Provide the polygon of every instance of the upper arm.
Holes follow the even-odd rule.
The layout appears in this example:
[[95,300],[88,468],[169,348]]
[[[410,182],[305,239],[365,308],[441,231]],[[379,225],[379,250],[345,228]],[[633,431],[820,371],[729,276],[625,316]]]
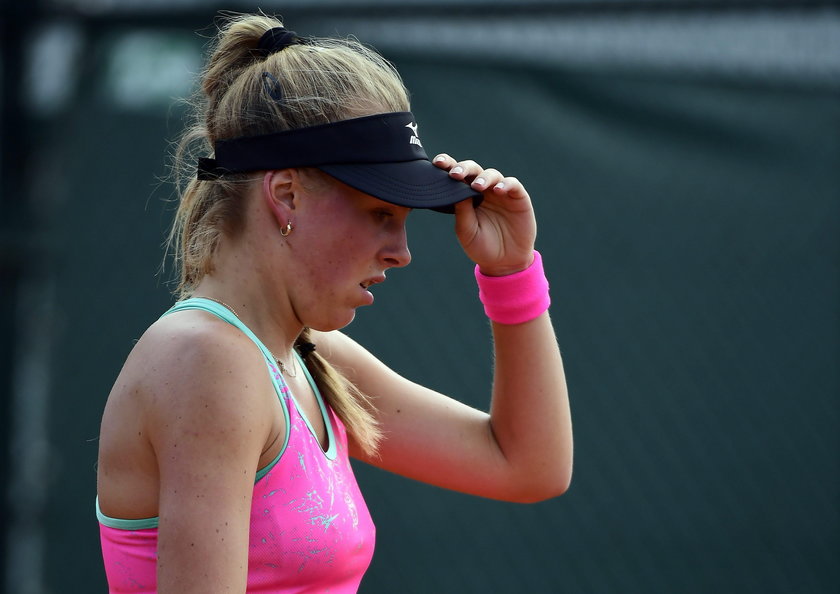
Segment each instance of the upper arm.
[[154,377],[149,379],[147,395],[151,403],[150,437],[158,463],[160,484],[159,499],[158,584],[160,592],[244,591],[247,575],[249,522],[252,492],[259,458],[270,428],[265,390],[272,388],[262,358],[249,340],[238,332],[196,332],[176,334],[161,341]]
[[367,457],[357,448],[351,449],[354,456],[378,467],[418,480],[453,490],[494,498],[510,498],[509,471],[505,458],[494,437],[489,415],[454,399],[415,383],[399,375],[354,341],[340,332],[319,334],[314,339],[318,344],[318,352],[324,356],[364,393],[370,397],[384,436],[376,456]]

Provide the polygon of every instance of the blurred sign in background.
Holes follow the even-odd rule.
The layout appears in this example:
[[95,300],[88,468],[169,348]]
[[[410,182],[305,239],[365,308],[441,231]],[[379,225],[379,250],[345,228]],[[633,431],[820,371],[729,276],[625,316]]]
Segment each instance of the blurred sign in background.
[[[567,364],[576,432],[576,473],[570,493],[556,500],[531,506],[498,503],[450,493],[356,466],[378,528],[378,549],[362,592],[754,593],[835,592],[840,582],[840,370],[840,11],[830,3],[750,1],[422,1],[313,1],[260,4],[303,35],[356,35],[395,61],[409,86],[427,150],[472,158],[524,179],[539,212],[539,239],[553,289],[553,316]],[[169,143],[183,126],[183,107],[174,99],[190,94],[216,8],[253,12],[257,5],[234,0],[220,7],[203,1],[9,0],[2,6],[2,135],[0,139],[0,374],[4,501],[3,578],[7,592],[17,594],[105,591],[94,508],[98,423],[108,391],[136,337],[172,302],[160,248],[174,209],[165,177]],[[409,226],[413,266],[394,273],[348,331],[399,372],[479,407],[486,407],[491,373],[489,331],[477,300],[469,263],[459,251],[447,216],[417,212]]]

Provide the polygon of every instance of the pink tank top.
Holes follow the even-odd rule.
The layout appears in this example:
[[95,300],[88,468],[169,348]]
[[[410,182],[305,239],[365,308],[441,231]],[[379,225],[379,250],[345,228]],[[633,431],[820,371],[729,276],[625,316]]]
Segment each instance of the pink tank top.
[[[327,592],[339,594],[356,592],[372,557],[375,538],[375,528],[349,463],[346,431],[341,421],[323,400],[313,380],[300,359],[299,363],[315,393],[327,429],[328,451],[323,451],[308,420],[298,407],[267,349],[229,310],[209,300],[194,298],[176,304],[167,314],[186,309],[205,310],[236,326],[252,339],[263,352],[289,428],[284,446],[276,459],[257,473],[251,504],[247,593],[304,593]],[[124,520],[106,517],[96,501],[104,563],[110,593],[156,592],[156,570],[158,519]]]

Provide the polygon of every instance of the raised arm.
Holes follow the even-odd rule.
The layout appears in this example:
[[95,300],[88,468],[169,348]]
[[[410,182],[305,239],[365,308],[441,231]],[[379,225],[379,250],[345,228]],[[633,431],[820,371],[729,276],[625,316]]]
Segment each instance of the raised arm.
[[[385,435],[379,457],[366,460],[372,464],[438,486],[492,498],[531,503],[564,493],[571,479],[573,453],[571,419],[562,360],[547,311],[528,321],[510,324],[492,322],[495,354],[494,378],[489,415],[402,378],[349,338],[337,333],[322,336],[328,345],[325,354],[374,400]],[[483,169],[472,161],[457,162],[443,154],[434,161],[457,179],[463,179],[484,193],[484,203],[477,209],[468,200],[456,206],[456,233],[465,251],[485,276],[504,276],[523,271],[533,264],[536,225],[530,199],[521,182],[491,169]]]

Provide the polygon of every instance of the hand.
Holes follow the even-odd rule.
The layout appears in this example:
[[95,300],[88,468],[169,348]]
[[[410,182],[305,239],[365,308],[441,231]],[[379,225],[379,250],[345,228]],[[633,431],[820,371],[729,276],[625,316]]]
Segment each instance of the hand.
[[478,264],[482,273],[491,276],[501,276],[521,271],[532,264],[536,227],[536,220],[528,192],[517,178],[503,176],[497,169],[485,169],[472,160],[458,161],[446,154],[441,154],[434,157],[433,164],[449,172],[451,177],[469,184],[474,190],[482,192],[484,199],[479,208],[474,208],[470,198],[455,205],[455,228],[458,239],[468,257]]

